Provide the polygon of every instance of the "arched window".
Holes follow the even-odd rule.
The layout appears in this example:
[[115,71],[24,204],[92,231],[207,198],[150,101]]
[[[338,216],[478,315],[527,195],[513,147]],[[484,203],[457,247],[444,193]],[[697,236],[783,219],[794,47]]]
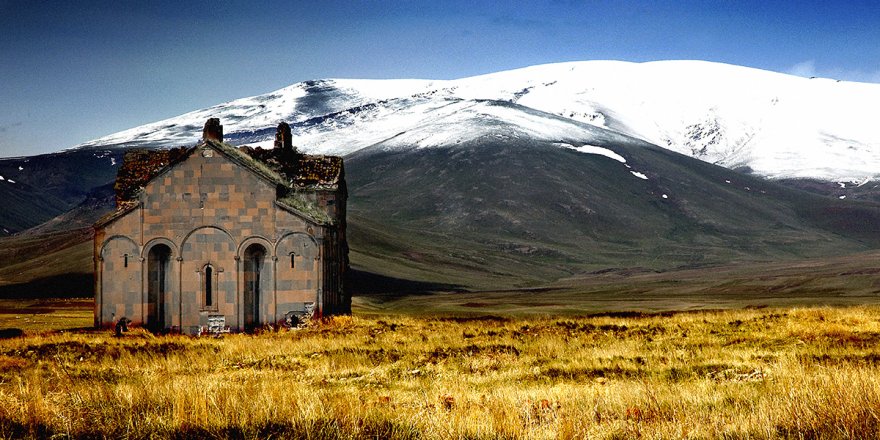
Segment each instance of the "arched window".
[[205,308],[209,308],[214,307],[214,268],[210,265],[205,265],[203,273],[203,302]]

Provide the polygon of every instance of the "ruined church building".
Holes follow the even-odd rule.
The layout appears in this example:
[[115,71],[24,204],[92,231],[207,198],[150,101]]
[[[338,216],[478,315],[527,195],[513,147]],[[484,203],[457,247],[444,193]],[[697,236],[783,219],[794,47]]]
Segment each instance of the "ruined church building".
[[348,266],[346,234],[346,185],[341,157],[301,155],[292,147],[290,127],[282,122],[278,127],[274,149],[235,147],[223,142],[223,130],[218,119],[210,119],[205,126],[202,139],[195,147],[166,150],[137,150],[127,153],[115,185],[117,209],[95,224],[95,326],[109,326],[124,317],[155,332],[197,333],[220,327],[233,331],[249,331],[265,325],[278,325],[350,310],[350,301],[342,282]]

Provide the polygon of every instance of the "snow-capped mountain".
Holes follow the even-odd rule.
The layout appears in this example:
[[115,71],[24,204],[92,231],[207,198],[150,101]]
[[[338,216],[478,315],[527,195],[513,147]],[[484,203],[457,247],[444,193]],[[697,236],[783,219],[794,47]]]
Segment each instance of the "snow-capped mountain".
[[[455,80],[353,80],[337,79],[301,82],[267,94],[236,100],[96,139],[78,147],[161,146],[192,144],[199,136],[202,125],[208,117],[219,117],[231,143],[271,146],[275,125],[283,120],[292,124],[295,145],[312,153],[347,154],[378,143],[406,148],[421,148],[459,143],[486,136],[522,136],[547,141],[589,143],[600,132],[589,128],[595,126],[633,137],[712,163],[772,178],[809,178],[838,182],[862,182],[880,178],[880,131],[872,120],[880,111],[880,85],[805,78],[737,66],[697,61],[668,61],[641,63],[606,61],[587,61],[543,65]],[[498,100],[514,104],[510,106],[497,105]]]
[[[126,148],[194,145],[207,118],[220,117],[228,143],[272,147],[277,122],[287,120],[302,151],[346,155],[348,233],[352,263],[361,270],[402,279],[491,289],[544,283],[575,274],[621,268],[655,270],[723,264],[733,261],[773,261],[854,253],[880,247],[880,182],[859,186],[848,183],[880,180],[880,135],[870,123],[880,104],[880,86],[802,78],[746,68],[702,62],[671,61],[650,63],[588,62],[545,65],[451,81],[407,80],[324,80],[299,83],[268,94],[236,100],[107,136],[60,153],[0,161],[0,233],[15,233],[42,223],[30,233],[88,225],[113,207],[113,179]],[[753,176],[714,165],[750,170]],[[89,270],[89,259],[76,263]]]

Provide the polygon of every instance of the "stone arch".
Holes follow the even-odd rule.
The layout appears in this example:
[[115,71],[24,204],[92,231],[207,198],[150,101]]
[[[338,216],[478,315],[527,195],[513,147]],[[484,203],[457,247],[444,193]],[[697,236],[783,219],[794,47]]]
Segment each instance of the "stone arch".
[[243,258],[245,249],[249,246],[253,244],[261,244],[266,250],[268,256],[274,256],[275,247],[270,240],[264,237],[255,235],[244,238],[238,248],[237,253],[238,258]]
[[107,238],[102,244],[99,255],[100,277],[99,291],[96,299],[99,313],[98,320],[101,325],[108,325],[123,317],[138,320],[142,315],[142,277],[141,250],[139,245],[129,237],[122,235],[114,235]]
[[279,307],[277,313],[280,317],[288,313],[294,313],[299,315],[312,313],[319,305],[322,286],[321,269],[321,251],[319,242],[312,235],[302,232],[291,232],[282,236],[276,244],[276,254],[278,258],[276,265],[276,291]]
[[[105,252],[107,248],[111,241],[118,240],[123,240],[129,242],[135,249],[139,249],[139,245],[134,240],[127,236],[121,235],[114,235],[105,239],[102,244],[101,249],[99,254],[101,258],[104,258]],[[135,254],[140,255],[140,253],[138,252]]]
[[298,257],[318,259],[320,254],[317,240],[310,234],[302,232],[290,232],[281,237],[276,244],[275,249],[275,253],[279,260],[284,259],[289,263],[290,254],[293,253]]
[[147,258],[149,252],[152,247],[158,244],[163,244],[167,246],[171,251],[171,256],[178,256],[179,252],[176,244],[171,240],[167,238],[163,237],[158,237],[150,240],[143,246],[142,253],[142,258]]
[[236,242],[232,235],[225,229],[219,226],[213,225],[204,225],[195,228],[186,235],[181,242],[181,250],[186,245],[190,237],[195,234],[204,229],[212,229],[217,230],[223,232],[232,242]]
[[[236,303],[236,260],[238,245],[230,233],[222,228],[208,225],[195,228],[186,235],[180,245],[180,273],[179,308],[177,312],[180,317],[181,328],[186,331],[206,325],[209,316],[218,314],[226,316],[228,325],[237,326],[232,320],[237,316]],[[204,267],[211,266],[211,300],[209,304],[205,303]]]

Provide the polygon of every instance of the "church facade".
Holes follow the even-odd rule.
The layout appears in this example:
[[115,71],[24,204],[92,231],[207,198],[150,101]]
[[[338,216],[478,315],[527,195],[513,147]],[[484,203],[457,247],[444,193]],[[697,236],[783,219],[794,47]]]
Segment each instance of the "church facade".
[[127,153],[116,182],[117,210],[95,224],[95,326],[109,326],[123,318],[156,332],[248,331],[267,325],[276,325],[350,311],[350,298],[346,295],[343,282],[348,265],[345,216],[347,193],[342,158],[331,156],[306,156],[292,148],[289,125],[279,124],[274,149],[235,147],[223,143],[222,127],[217,119],[208,120],[201,140],[195,147]]

